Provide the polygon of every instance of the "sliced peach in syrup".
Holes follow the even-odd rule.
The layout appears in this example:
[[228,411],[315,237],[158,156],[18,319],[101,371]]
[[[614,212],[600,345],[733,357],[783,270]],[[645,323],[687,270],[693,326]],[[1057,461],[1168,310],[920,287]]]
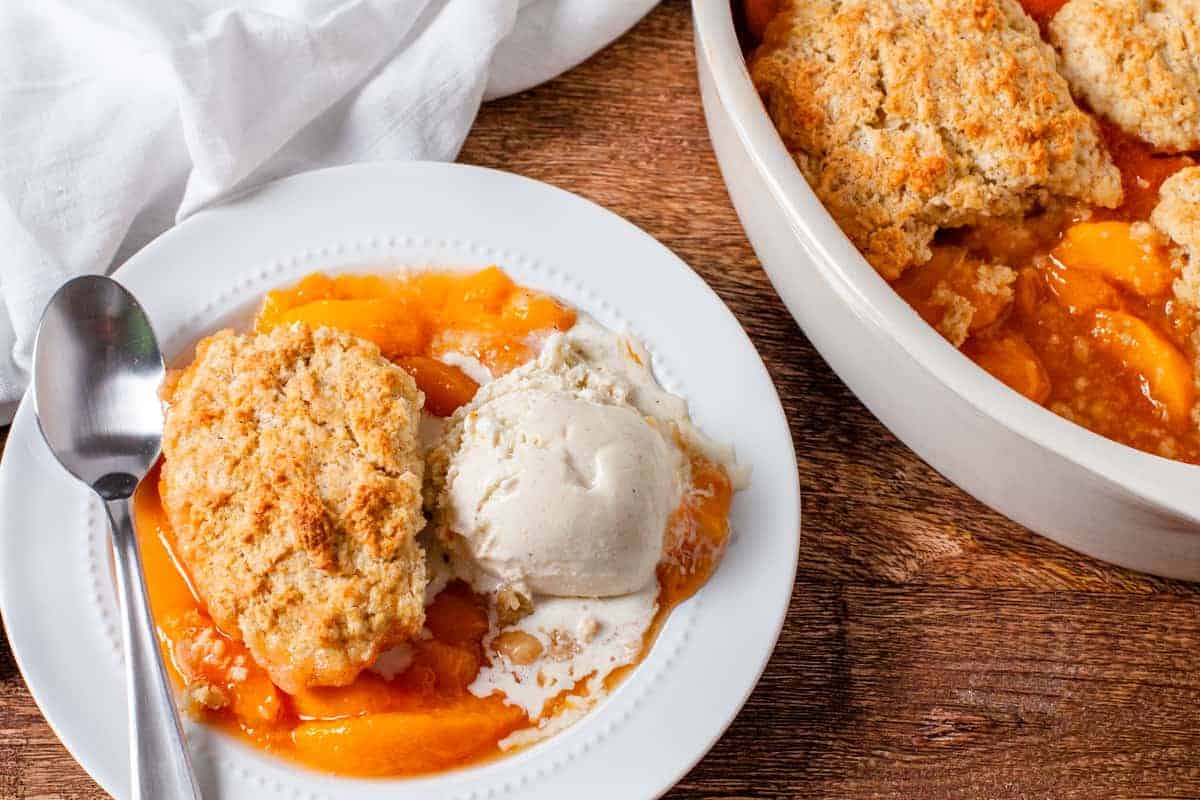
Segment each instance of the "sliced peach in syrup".
[[671,516],[668,523],[668,538],[666,555],[657,570],[664,598],[671,603],[681,602],[694,594],[707,580],[718,564],[727,544],[729,531],[728,514],[733,494],[732,485],[725,468],[696,455],[691,462],[693,490]]
[[171,550],[173,539],[172,531],[155,489],[158,483],[156,471],[137,491],[134,498],[134,512],[138,527],[138,541],[152,614],[156,621],[197,609],[198,605],[191,588],[176,563]]
[[1191,364],[1173,344],[1144,321],[1130,314],[1119,311],[1096,311],[1090,334],[1106,351],[1119,360],[1123,367],[1136,373],[1142,392],[1169,424],[1181,428],[1189,425],[1196,392]]
[[243,645],[224,636],[202,611],[195,609],[157,620],[160,633],[168,645],[172,663],[188,685],[205,682],[221,689],[230,701],[232,713],[240,720],[251,726],[271,722],[278,717],[282,709],[282,696],[263,669],[255,663]]
[[1014,285],[1014,303],[1017,315],[1028,316],[1035,314],[1044,298],[1044,288],[1046,284],[1046,280],[1039,270],[1032,268],[1025,268],[1020,271]]
[[986,337],[969,340],[963,349],[964,353],[994,377],[1035,403],[1044,404],[1051,393],[1051,383],[1042,363],[1028,343],[1020,335],[1012,334],[995,337]]
[[334,721],[303,722],[293,731],[293,740],[297,753],[306,764],[337,773],[367,776],[423,773],[451,767],[494,748],[499,740],[527,722],[526,716],[518,709],[504,705],[498,698],[480,699],[471,697],[461,705],[425,711],[407,711],[371,714]]
[[472,323],[482,318],[499,315],[505,303],[517,287],[515,283],[498,267],[492,266],[478,272],[459,278],[458,292],[449,292],[443,312],[446,321],[452,328],[464,323]]
[[274,326],[302,322],[313,328],[331,327],[371,341],[378,345],[384,356],[390,359],[420,353],[425,347],[428,337],[421,319],[416,315],[410,314],[404,305],[390,300],[376,299],[354,299],[350,300],[318,300],[298,306],[277,315]]
[[243,645],[224,636],[201,608],[172,553],[174,535],[159,500],[157,474],[152,474],[135,495],[134,511],[138,526],[139,548],[152,611],[166,662],[177,677],[186,684],[202,681],[221,688],[229,700],[234,714],[251,725],[272,721],[278,717],[282,707],[281,695],[262,669],[252,659]]
[[478,384],[458,368],[425,356],[411,355],[401,357],[397,363],[414,378],[418,386],[425,395],[425,408],[438,417],[448,417],[457,409],[471,400],[478,389]]
[[266,672],[251,661],[248,652],[246,658],[245,677],[227,684],[234,700],[232,706],[235,715],[250,726],[273,721],[278,718],[282,707],[281,693],[267,676]]
[[314,273],[304,277],[295,287],[268,292],[255,319],[255,329],[260,332],[266,332],[279,325],[281,316],[295,307],[317,300],[329,299],[334,296],[335,284],[333,279],[321,273]]
[[1141,296],[1150,297],[1161,295],[1169,289],[1175,277],[1169,258],[1164,249],[1149,235],[1136,235],[1132,224],[1119,221],[1077,223],[1066,230],[1063,239],[1053,251],[1053,257],[1068,268],[1094,272]]
[[[301,321],[313,327],[330,326],[376,342],[388,359],[396,360],[408,356],[435,356],[452,350],[476,357],[498,375],[526,362],[534,354],[528,337],[535,332],[569,329],[575,322],[575,313],[550,296],[519,287],[495,265],[475,273],[431,272],[400,276],[344,275],[331,277],[318,273],[304,278],[294,287],[269,293],[256,317],[255,328],[262,333],[282,324]],[[428,392],[447,409],[466,392],[461,378],[455,378],[446,397],[436,390]],[[452,380],[442,375],[441,383]]]
[[434,602],[426,611],[426,625],[438,641],[454,645],[468,645],[477,644],[483,637],[489,627],[487,612],[480,599],[461,583],[453,583],[438,594]]
[[432,707],[462,701],[467,686],[476,678],[480,664],[480,641],[488,629],[487,612],[482,600],[463,583],[455,582],[442,591],[426,612],[426,624],[434,638],[411,643],[413,654],[411,665],[396,680],[390,681],[370,672],[363,672],[349,686],[310,688],[293,695],[293,707],[301,717],[318,720],[338,719],[349,716]]
[[1120,307],[1121,299],[1118,291],[1099,274],[1085,269],[1070,268],[1053,259],[1048,259],[1048,265],[1043,270],[1047,286],[1057,302],[1071,314],[1077,315],[1084,314],[1103,308],[1115,309]]
[[728,518],[733,492],[731,482],[725,469],[708,460],[695,459],[692,464],[692,481],[698,501],[692,508],[698,524],[698,532],[711,546],[723,548],[728,534]]
[[400,699],[389,683],[381,677],[369,672],[363,672],[349,686],[337,687],[310,687],[292,695],[292,704],[295,711],[302,719],[328,720],[360,715],[366,713],[380,713],[394,710],[401,706]]
[[414,642],[414,659],[409,671],[415,673],[426,671],[433,677],[432,689],[442,696],[452,696],[464,692],[479,672],[480,662],[473,648],[451,645],[434,639]]
[[523,289],[519,289],[511,295],[502,312],[502,317],[511,329],[527,333],[537,330],[548,329],[567,330],[575,323],[576,314],[551,297]]
[[[370,274],[343,274],[331,279],[331,284],[324,297],[318,297],[314,294],[308,299],[382,299],[400,293],[401,283],[395,276],[389,276]],[[303,289],[303,281],[300,288]]]

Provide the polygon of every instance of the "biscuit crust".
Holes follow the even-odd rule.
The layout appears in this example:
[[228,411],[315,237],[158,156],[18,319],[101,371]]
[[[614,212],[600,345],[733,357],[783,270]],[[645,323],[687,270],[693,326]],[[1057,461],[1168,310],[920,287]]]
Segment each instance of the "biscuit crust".
[[1151,215],[1151,224],[1169,239],[1174,246],[1174,263],[1180,274],[1174,285],[1174,292],[1180,300],[1194,309],[1200,309],[1200,167],[1190,167],[1179,171],[1166,180],[1160,188],[1160,199]]
[[415,538],[425,522],[420,509],[423,466],[416,434],[423,398],[409,375],[383,358],[374,344],[328,328],[312,330],[300,324],[246,337],[225,330],[199,343],[193,363],[164,391],[167,407],[160,492],[177,538],[177,552],[216,625],[244,643],[278,686],[291,693],[308,686],[346,685],[384,649],[414,636],[424,623],[425,557]]
[[1040,37],[1036,25],[1014,0],[787,0],[751,61],[751,73],[767,109],[806,179],[848,236],[886,279],[897,278],[907,266],[930,259],[930,243],[938,228],[966,226],[987,218],[1021,215],[1036,206],[1063,199],[1114,208],[1121,200],[1120,175],[1101,143],[1096,123],[1076,107],[1065,80],[1056,71],[1054,51]]
[[1145,141],[1160,151],[1182,151],[1200,148],[1200,4],[1190,0],[1071,0],[1055,16],[1049,26],[1050,40],[1060,52],[1062,70],[1074,91],[1096,111],[1112,120],[1124,131]]

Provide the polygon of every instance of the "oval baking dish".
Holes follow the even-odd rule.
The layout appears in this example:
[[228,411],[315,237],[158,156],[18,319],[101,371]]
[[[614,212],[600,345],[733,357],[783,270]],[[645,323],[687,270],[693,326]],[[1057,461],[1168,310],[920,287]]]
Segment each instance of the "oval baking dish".
[[1033,530],[1078,551],[1131,568],[1175,578],[1200,580],[1200,469],[1138,451],[1088,431],[1023,398],[980,369],[927,325],[863,258],[817,199],[780,139],[753,86],[735,29],[729,0],[693,0],[699,81],[710,136],[730,195],[750,241],[777,291],[814,346],[864,404],[897,436],[938,471],[989,506]]

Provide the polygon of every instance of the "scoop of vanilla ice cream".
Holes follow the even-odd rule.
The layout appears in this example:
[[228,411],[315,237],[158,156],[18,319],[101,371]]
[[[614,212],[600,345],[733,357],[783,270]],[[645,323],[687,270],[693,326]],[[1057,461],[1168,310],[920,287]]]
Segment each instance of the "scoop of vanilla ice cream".
[[504,584],[523,585],[536,594],[599,597],[627,594],[647,586],[660,559],[667,520],[680,499],[679,457],[660,432],[632,407],[597,403],[571,392],[530,388],[504,394],[482,405],[464,418],[461,443],[449,466],[447,485],[448,524],[463,540],[476,566]]
[[[675,416],[686,418],[662,390],[645,391],[640,373],[652,384],[652,376],[635,353],[618,348],[608,332],[592,328],[550,340],[536,361],[484,386],[473,401],[456,414],[432,456],[431,468],[438,491],[435,519],[467,579],[480,591],[512,586],[527,595],[571,597],[610,597],[640,591],[654,580],[668,518],[682,498],[688,474],[685,459],[673,439]],[[625,373],[636,369],[638,381]]]

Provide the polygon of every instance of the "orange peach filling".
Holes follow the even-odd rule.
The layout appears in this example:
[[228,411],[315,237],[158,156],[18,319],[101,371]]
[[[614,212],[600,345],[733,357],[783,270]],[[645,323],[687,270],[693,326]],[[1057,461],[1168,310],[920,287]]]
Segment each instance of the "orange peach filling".
[[[987,372],[1031,400],[1076,423],[1116,441],[1169,458],[1200,465],[1200,409],[1196,404],[1200,333],[1196,311],[1176,298],[1173,290],[1179,271],[1166,247],[1147,222],[1160,199],[1160,187],[1172,174],[1195,164],[1200,152],[1164,154],[1096,115],[1104,145],[1121,174],[1123,201],[1117,209],[1052,207],[1020,221],[990,220],[975,227],[939,232],[929,261],[909,267],[890,284],[922,318]],[[762,41],[766,25],[784,4],[778,0],[743,0],[740,4],[748,45]],[[1066,0],[1018,0],[1043,33]]]
[[[398,776],[436,772],[497,757],[502,739],[534,722],[499,694],[478,698],[467,689],[491,656],[481,645],[488,626],[487,600],[459,581],[447,586],[426,610],[426,626],[432,636],[410,642],[411,659],[391,678],[366,670],[349,686],[310,688],[291,695],[274,685],[233,634],[216,628],[174,554],[174,534],[161,506],[156,472],[139,489],[135,499],[135,516],[152,610],[166,661],[191,713],[270,752],[331,773],[367,776]],[[311,275],[291,289],[269,294],[255,322],[258,331],[296,321],[339,328],[376,342],[384,353],[415,377],[431,412],[444,417],[471,399],[478,386],[459,370],[437,360],[449,350],[472,355],[498,376],[534,356],[539,336],[574,325],[574,313],[549,297],[518,287],[497,268],[473,274],[423,273],[405,277]],[[723,468],[693,455],[694,489],[670,520],[667,552],[659,569],[661,586],[659,610],[643,645],[643,655],[671,609],[701,587],[717,565],[726,543],[732,489]],[[497,637],[491,647],[516,663],[529,663],[540,656],[538,639],[514,630]],[[549,713],[564,706],[562,696],[548,704]],[[629,669],[610,675],[610,688]]]
[[538,351],[539,337],[574,326],[576,313],[549,296],[518,286],[499,268],[492,267],[473,273],[427,271],[403,276],[343,275],[332,277],[317,273],[305,278],[293,288],[268,293],[254,323],[258,331],[295,322],[340,329],[376,343],[384,355],[410,372],[427,397],[427,405],[434,414],[449,413],[473,395],[476,384],[459,369],[442,364],[437,358],[453,351],[477,359],[497,377],[526,362]]
[[505,704],[500,697],[477,698],[466,690],[484,661],[480,641],[488,626],[484,603],[459,582],[445,589],[428,610],[428,626],[434,637],[412,643],[412,662],[391,681],[366,671],[347,687],[313,688],[291,695],[274,686],[237,640],[214,627],[172,555],[173,534],[160,505],[156,474],[137,493],[135,513],[151,603],[165,657],[193,714],[272,752],[325,771],[357,775],[407,775],[441,770],[496,755],[498,741],[529,722],[521,710]]
[[[1058,242],[1019,266],[1012,296],[1000,312],[980,302],[985,322],[972,325],[961,350],[985,370],[1031,400],[1108,437],[1164,456],[1200,462],[1200,439],[1193,418],[1196,396],[1194,371],[1193,316],[1175,300],[1171,289],[1176,274],[1167,254],[1146,226],[1124,221],[1080,222],[1066,226]],[[911,269],[896,287],[928,319],[928,305],[906,290],[913,285],[952,285],[960,276],[943,265],[958,263],[939,257]]]
[[[1073,220],[1048,214],[1022,222],[946,234],[929,262],[911,267],[892,285],[922,317],[934,325],[983,369],[1030,399],[1075,422],[1115,440],[1169,458],[1200,464],[1200,437],[1195,366],[1200,353],[1195,312],[1175,298],[1174,285],[1179,273],[1165,240],[1144,221],[1156,201],[1160,183],[1192,160],[1183,156],[1152,156],[1145,146],[1105,126],[1106,141],[1122,174],[1127,199],[1116,211],[1098,210]],[[985,279],[989,260],[1005,264],[1011,285],[999,291]]]
[[[165,658],[194,715],[276,754],[324,771],[362,776],[409,775],[440,771],[496,757],[501,739],[532,723],[519,708],[506,704],[500,695],[479,698],[467,690],[487,658],[480,643],[488,628],[485,600],[458,581],[441,592],[427,611],[426,624],[433,637],[412,642],[412,662],[390,680],[367,670],[348,686],[311,688],[292,695],[274,686],[237,640],[216,628],[191,589],[184,571],[173,556],[174,537],[161,505],[155,473],[139,488],[134,507],[149,594]],[[671,609],[691,596],[712,574],[725,547],[732,490],[723,468],[696,457],[693,462],[695,489],[672,517],[669,534],[670,548],[659,568],[660,608],[642,649],[644,655]],[[502,634],[493,645],[518,663],[531,661],[539,656],[519,633]]]

